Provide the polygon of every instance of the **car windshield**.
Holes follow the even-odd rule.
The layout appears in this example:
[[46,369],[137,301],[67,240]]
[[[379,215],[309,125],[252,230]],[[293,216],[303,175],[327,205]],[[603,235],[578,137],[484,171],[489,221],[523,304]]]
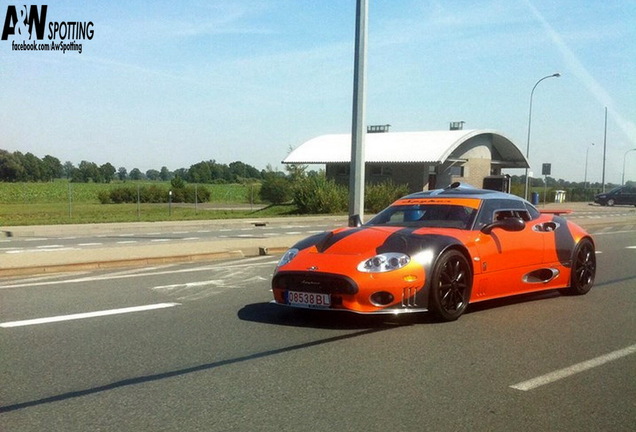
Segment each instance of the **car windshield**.
[[387,208],[368,221],[365,225],[370,226],[395,226],[418,227],[437,227],[446,228],[469,229],[472,227],[477,210],[473,208],[460,205],[440,204],[417,204],[413,205],[395,205]]

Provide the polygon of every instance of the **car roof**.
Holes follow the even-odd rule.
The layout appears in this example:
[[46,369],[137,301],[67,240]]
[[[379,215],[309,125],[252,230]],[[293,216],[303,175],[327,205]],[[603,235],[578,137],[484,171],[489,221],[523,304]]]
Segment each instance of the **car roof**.
[[503,199],[525,201],[518,196],[498,191],[476,188],[470,185],[463,183],[454,183],[446,188],[414,193],[404,197],[401,199],[432,198],[470,198],[483,200],[498,199]]

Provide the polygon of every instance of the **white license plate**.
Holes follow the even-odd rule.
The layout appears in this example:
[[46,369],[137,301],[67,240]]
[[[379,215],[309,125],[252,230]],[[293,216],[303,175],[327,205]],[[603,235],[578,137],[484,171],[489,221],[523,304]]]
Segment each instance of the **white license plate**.
[[316,308],[326,308],[330,307],[330,294],[312,293],[302,292],[288,291],[288,304],[292,306],[298,306]]

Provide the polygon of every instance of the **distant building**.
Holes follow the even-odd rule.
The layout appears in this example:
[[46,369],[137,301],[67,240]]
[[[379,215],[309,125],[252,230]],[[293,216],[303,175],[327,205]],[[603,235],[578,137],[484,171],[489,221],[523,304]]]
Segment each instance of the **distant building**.
[[[397,184],[406,184],[411,192],[444,187],[456,181],[467,183],[477,187],[483,187],[485,178],[502,175],[502,169],[511,168],[529,168],[527,160],[519,149],[506,137],[496,131],[488,130],[461,130],[462,122],[461,126],[448,131],[403,132],[388,132],[388,124],[385,131],[372,131],[380,133],[368,133],[365,138],[365,167],[367,183],[377,183],[390,180]],[[288,164],[324,164],[326,168],[326,175],[340,184],[349,184],[349,169],[351,154],[351,134],[333,134],[316,137],[304,143],[289,154],[281,163]]]

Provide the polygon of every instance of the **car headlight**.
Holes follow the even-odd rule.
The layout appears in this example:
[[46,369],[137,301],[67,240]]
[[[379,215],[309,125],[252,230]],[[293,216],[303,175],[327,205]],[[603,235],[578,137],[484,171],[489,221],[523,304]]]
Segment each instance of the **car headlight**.
[[358,271],[372,273],[388,272],[399,269],[405,266],[410,262],[410,258],[408,255],[400,253],[383,253],[361,262],[357,267]]
[[287,250],[280,260],[277,266],[278,267],[284,266],[285,265],[292,261],[297,255],[299,253],[299,249],[295,248],[290,248],[292,249]]

